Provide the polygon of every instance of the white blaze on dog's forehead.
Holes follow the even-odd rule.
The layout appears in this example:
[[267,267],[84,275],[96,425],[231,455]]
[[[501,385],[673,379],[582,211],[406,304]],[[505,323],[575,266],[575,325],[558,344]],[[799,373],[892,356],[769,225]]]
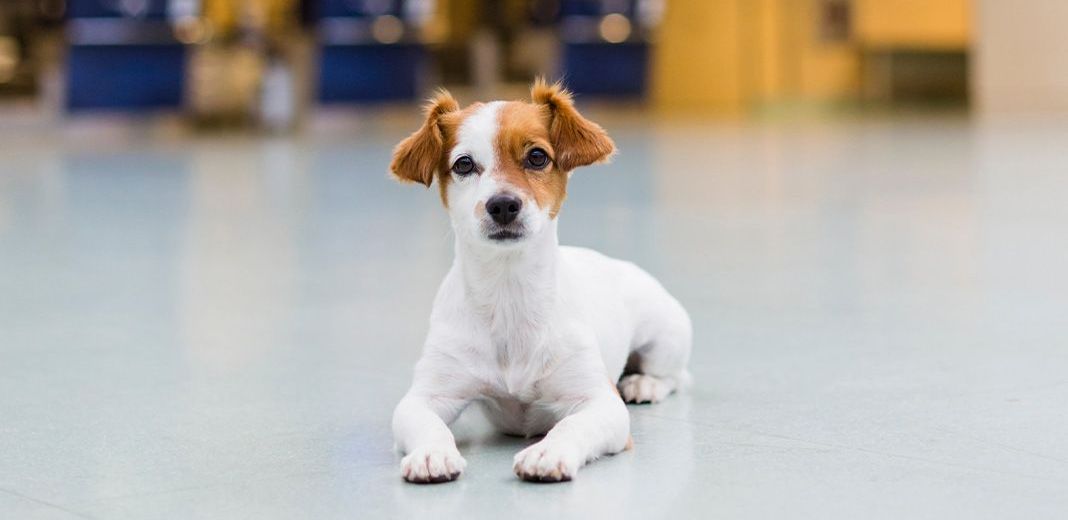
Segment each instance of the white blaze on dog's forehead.
[[468,155],[481,167],[487,169],[492,168],[496,159],[494,146],[499,128],[498,115],[503,104],[500,100],[486,104],[478,108],[462,122],[458,130],[457,143],[451,153],[450,164],[463,155]]

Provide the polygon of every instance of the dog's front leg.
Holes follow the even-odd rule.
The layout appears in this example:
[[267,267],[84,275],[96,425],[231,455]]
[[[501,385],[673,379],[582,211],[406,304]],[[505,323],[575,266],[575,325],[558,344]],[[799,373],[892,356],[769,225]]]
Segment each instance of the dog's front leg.
[[539,481],[569,481],[583,464],[602,455],[618,453],[626,448],[630,438],[629,415],[621,398],[614,392],[611,384],[606,382],[598,386],[603,390],[596,390],[550,430],[542,440],[518,453],[514,459],[514,471],[521,479]]
[[397,448],[405,454],[400,465],[404,479],[410,482],[428,483],[454,480],[461,474],[467,464],[456,448],[454,436],[446,425],[456,419],[467,403],[461,399],[429,396],[414,386],[395,408],[392,425]]

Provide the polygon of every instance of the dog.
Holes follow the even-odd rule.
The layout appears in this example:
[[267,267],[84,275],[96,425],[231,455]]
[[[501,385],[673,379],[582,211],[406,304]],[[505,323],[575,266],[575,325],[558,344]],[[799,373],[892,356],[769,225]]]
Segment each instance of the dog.
[[587,462],[631,447],[629,417],[625,403],[654,403],[687,385],[693,326],[685,309],[653,277],[631,263],[610,258],[591,250],[558,245],[557,220],[571,173],[576,168],[608,160],[616,147],[603,128],[583,117],[574,106],[571,94],[560,85],[537,80],[531,88],[531,101],[476,103],[463,108],[443,89],[428,103],[424,125],[396,146],[389,170],[398,180],[430,187],[435,181],[455,234],[455,259],[435,298],[424,350],[415,367],[412,385],[395,409],[392,424],[397,449],[402,452],[401,471],[405,481],[423,483],[454,481],[467,466],[448,427],[470,403],[478,403],[493,426],[504,434],[544,438],[515,455],[513,470],[524,481],[568,481]]

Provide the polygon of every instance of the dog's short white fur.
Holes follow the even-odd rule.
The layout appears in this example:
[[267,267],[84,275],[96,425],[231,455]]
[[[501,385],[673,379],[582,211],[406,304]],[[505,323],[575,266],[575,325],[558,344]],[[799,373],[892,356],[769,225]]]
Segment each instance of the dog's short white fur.
[[[464,156],[474,161],[479,171],[463,175],[447,171],[416,174],[447,176],[442,192],[455,233],[455,260],[435,299],[423,355],[416,365],[411,388],[396,407],[392,423],[397,447],[404,454],[401,464],[402,477],[411,482],[437,482],[455,479],[467,466],[448,426],[469,404],[477,403],[497,429],[508,434],[545,437],[515,455],[513,471],[524,480],[569,481],[587,461],[626,449],[630,444],[629,417],[624,402],[657,402],[687,383],[692,331],[687,311],[651,276],[630,262],[612,259],[588,249],[558,246],[557,221],[551,207],[541,207],[530,189],[523,189],[506,175],[499,145],[508,102],[476,104],[463,111],[447,101],[439,116],[455,112],[452,126],[428,119],[427,125],[442,125],[441,152],[444,169]],[[578,117],[565,90],[540,83],[535,87],[554,92],[544,104],[546,150],[553,148],[555,167],[563,164],[569,143],[551,142],[562,134],[553,130],[553,117]],[[498,227],[485,208],[490,198],[503,193],[521,198],[522,207],[508,229],[518,230],[522,237],[505,240],[489,238]],[[404,156],[392,166],[398,177],[430,183],[404,170]]]

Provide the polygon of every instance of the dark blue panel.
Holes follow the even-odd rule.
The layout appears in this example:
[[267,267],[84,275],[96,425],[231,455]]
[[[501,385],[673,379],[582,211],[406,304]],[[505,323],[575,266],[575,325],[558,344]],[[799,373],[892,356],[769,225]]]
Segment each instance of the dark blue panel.
[[148,0],[141,13],[132,13],[124,11],[119,0],[67,0],[66,14],[70,18],[117,17],[139,18],[146,19],[166,19],[168,0]]
[[[636,14],[636,0],[629,0],[625,2],[605,2],[602,0],[561,0],[560,10],[561,16],[599,16],[613,12],[618,12],[623,14],[628,17],[633,18]],[[613,11],[608,11],[605,7],[613,7]],[[622,4],[622,9],[615,8]]]
[[424,69],[425,53],[422,45],[373,45],[325,46],[321,48],[319,83],[319,100],[324,103],[365,102],[399,100],[412,100],[416,98]]
[[586,44],[565,44],[563,56],[563,76],[570,89],[579,94],[590,94],[610,96],[642,96],[645,91],[648,68],[648,45],[642,42],[617,44],[598,43]]
[[403,12],[403,0],[315,0],[318,4],[317,14],[321,17],[363,17],[387,14],[400,17]]
[[138,109],[142,108],[175,107],[181,105],[184,83],[186,52],[182,45],[125,45],[121,46],[70,46],[68,54],[67,92],[67,107],[72,110],[103,108]]

